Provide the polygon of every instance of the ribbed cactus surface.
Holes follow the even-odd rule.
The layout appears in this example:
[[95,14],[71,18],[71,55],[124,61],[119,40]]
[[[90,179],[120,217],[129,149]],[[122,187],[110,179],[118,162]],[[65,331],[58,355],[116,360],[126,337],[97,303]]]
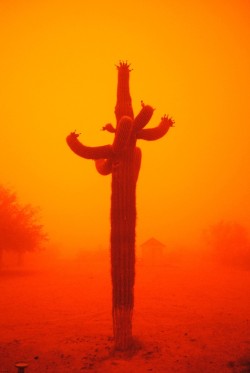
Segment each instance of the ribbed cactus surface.
[[72,151],[83,158],[95,160],[97,170],[102,175],[112,174],[111,197],[111,268],[113,295],[113,303],[112,307],[115,348],[119,350],[127,350],[133,345],[132,330],[132,320],[134,301],[135,263],[135,238],[136,216],[136,185],[141,163],[141,151],[136,145],[137,139],[152,140],[159,139],[165,135],[174,122],[171,118],[164,116],[157,127],[144,129],[151,118],[154,110],[151,106],[142,104],[142,108],[138,115],[134,117],[129,87],[130,66],[125,62],[121,62],[117,67],[118,73],[117,100],[115,109],[116,121],[116,129],[110,124],[105,125],[103,129],[115,134],[112,145],[93,147],[86,146],[79,142],[78,135],[74,132],[67,137],[67,142]]

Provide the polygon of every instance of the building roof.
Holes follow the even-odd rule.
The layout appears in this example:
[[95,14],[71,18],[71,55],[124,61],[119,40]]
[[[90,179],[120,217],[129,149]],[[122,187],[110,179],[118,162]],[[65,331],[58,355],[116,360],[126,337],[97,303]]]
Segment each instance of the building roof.
[[142,244],[141,243],[141,247],[157,246],[158,247],[166,247],[166,245],[162,243],[153,237],[149,239]]

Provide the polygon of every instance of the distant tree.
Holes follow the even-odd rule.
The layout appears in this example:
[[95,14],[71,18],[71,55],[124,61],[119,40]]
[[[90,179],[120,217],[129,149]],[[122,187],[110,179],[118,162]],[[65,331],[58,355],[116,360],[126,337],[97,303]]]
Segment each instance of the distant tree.
[[17,253],[19,259],[21,258],[23,253],[27,251],[33,251],[40,248],[43,242],[47,240],[47,236],[43,230],[43,226],[39,222],[38,209],[33,207],[29,204],[25,205],[21,205],[18,200],[16,193],[13,192],[1,185],[0,186],[0,264],[1,266],[3,252],[11,250]]
[[224,264],[238,265],[250,268],[250,242],[247,228],[241,224],[236,222],[230,222],[220,221],[209,228],[205,233],[206,241],[210,247],[210,251],[213,257],[221,262],[226,263]]

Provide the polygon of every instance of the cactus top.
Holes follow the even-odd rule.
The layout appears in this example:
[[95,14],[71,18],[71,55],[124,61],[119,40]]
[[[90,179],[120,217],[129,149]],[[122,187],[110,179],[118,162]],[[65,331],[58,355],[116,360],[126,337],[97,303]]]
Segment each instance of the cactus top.
[[127,116],[131,117],[133,119],[134,117],[132,105],[132,102],[129,89],[129,77],[131,69],[130,70],[130,65],[125,62],[121,62],[116,66],[118,71],[118,75],[117,96],[117,100],[115,109],[115,113],[117,122],[118,123],[122,116],[126,115]]
[[129,76],[131,71],[130,66],[127,62],[120,62],[117,66],[118,74],[117,97],[115,112],[117,122],[116,124],[116,128],[109,123],[104,126],[102,129],[114,134],[113,145],[96,146],[92,147],[86,146],[78,140],[79,134],[72,132],[67,138],[67,142],[72,151],[83,158],[96,160],[97,169],[102,175],[106,175],[112,172],[112,164],[117,161],[117,155],[126,150],[126,148],[133,140],[133,146],[136,147],[136,141],[139,139],[150,141],[156,140],[164,136],[173,125],[174,121],[166,115],[163,116],[158,126],[151,128],[145,128],[153,114],[154,110],[151,106],[145,105],[142,101],[142,107],[139,113],[134,117],[131,98],[129,88]]

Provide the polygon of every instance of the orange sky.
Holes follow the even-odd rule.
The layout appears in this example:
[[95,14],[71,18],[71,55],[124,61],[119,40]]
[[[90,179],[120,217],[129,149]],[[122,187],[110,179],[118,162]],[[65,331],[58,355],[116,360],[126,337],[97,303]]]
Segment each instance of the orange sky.
[[250,149],[250,131],[249,127],[250,101],[250,55],[249,2],[241,0],[170,1],[154,0],[117,2],[113,0],[88,2],[80,0],[63,1],[53,0],[0,0],[0,12],[1,56],[0,60],[1,182],[17,191],[21,201],[41,207],[43,221],[51,239],[65,249],[74,251],[81,247],[108,246],[109,236],[110,176],[103,177],[96,173],[94,162],[81,159],[70,151],[65,142],[66,135],[73,130],[82,132],[81,141],[88,145],[108,144],[113,141],[112,135],[99,130],[106,123],[115,121],[114,112],[117,77],[115,65],[122,58],[132,63],[131,91],[135,113],[140,109],[140,99],[156,108],[150,125],[156,125],[165,112],[175,117],[176,125],[163,139],[151,143],[141,141],[139,145],[144,153],[137,189],[137,208],[138,212],[137,241],[141,243],[153,235],[167,244],[192,242],[208,224],[224,219],[232,219],[250,226],[250,175],[249,171]]

